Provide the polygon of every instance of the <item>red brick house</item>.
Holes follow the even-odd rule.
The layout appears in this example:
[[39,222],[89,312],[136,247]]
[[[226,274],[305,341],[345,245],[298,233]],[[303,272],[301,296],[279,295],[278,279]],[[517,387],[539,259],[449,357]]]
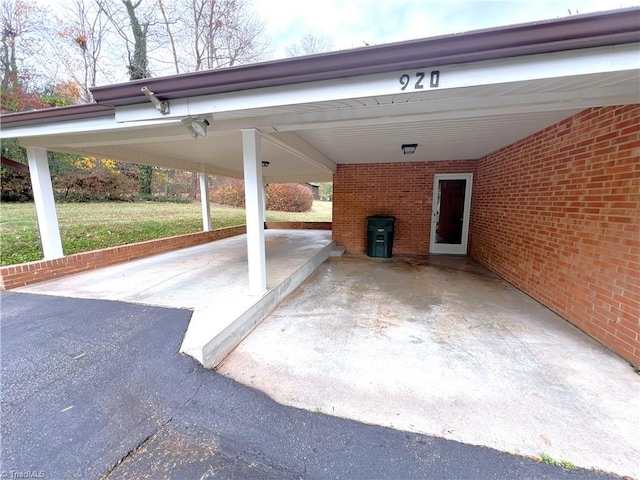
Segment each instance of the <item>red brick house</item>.
[[[94,88],[95,104],[3,116],[3,137],[17,137],[27,148],[35,188],[45,187],[38,212],[46,259],[63,258],[51,196],[47,191],[46,149],[104,156],[123,160],[245,178],[248,194],[249,270],[254,293],[264,290],[261,184],[275,182],[334,181],[333,238],[348,251],[366,251],[367,215],[395,215],[394,254],[467,254],[636,365],[640,360],[640,8],[601,13],[305,57]],[[415,153],[405,155],[402,146],[415,145]],[[5,278],[23,272],[3,270]],[[260,169],[261,161],[269,161],[269,169]]]

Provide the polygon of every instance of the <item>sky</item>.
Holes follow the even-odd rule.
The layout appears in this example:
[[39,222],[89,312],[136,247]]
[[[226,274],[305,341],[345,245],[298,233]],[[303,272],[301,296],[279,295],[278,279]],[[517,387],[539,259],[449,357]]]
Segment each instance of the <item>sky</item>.
[[640,5],[640,0],[557,0],[553,1],[537,0],[467,1],[449,0],[253,0],[254,8],[266,23],[267,31],[271,38],[273,48],[272,59],[286,57],[285,49],[307,35],[331,38],[335,49],[354,48],[377,44],[456,33],[485,28],[563,17],[577,13],[588,13]]
[[[254,11],[264,22],[271,47],[262,60],[271,60],[288,57],[286,50],[307,35],[327,39],[333,43],[333,51],[442,35],[461,33],[479,29],[565,17],[571,14],[582,14],[640,5],[640,0],[429,0],[248,0],[253,6]],[[73,0],[34,0],[39,4],[53,7],[54,13],[64,15],[65,7]],[[174,72],[158,70],[156,65],[153,76],[166,75]],[[116,81],[126,81],[125,69],[122,74]]]

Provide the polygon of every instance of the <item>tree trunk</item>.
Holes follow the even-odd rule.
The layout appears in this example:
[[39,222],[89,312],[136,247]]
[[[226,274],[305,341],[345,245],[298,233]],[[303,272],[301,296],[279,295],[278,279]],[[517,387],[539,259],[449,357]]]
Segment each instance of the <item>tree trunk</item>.
[[[147,43],[147,29],[148,25],[142,25],[136,15],[135,9],[140,5],[142,0],[138,0],[134,5],[131,0],[122,0],[126,8],[130,20],[132,32],[134,39],[134,50],[129,66],[130,80],[137,80],[147,78],[151,75],[148,68]],[[145,165],[138,165],[138,195],[152,195],[152,167]]]
[[141,0],[138,0],[134,5],[131,0],[122,0],[126,8],[129,17],[134,38],[134,52],[129,64],[130,76],[130,80],[148,79],[150,75],[148,67],[147,44],[147,32],[148,24],[142,25],[136,16],[135,9],[141,4]]

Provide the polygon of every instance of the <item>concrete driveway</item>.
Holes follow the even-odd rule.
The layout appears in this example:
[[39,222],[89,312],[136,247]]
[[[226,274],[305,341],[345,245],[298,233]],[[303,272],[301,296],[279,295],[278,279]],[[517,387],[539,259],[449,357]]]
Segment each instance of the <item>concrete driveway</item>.
[[280,403],[368,423],[437,436],[523,455],[547,456],[576,465],[640,477],[640,379],[631,366],[561,318],[470,259],[449,257],[373,259],[360,255],[348,255],[339,259],[329,259],[222,362],[217,371],[263,391]]
[[0,421],[2,438],[0,476],[4,478],[89,479],[181,479],[233,478],[252,479],[385,479],[433,478],[438,479],[612,479],[613,475],[587,470],[569,470],[483,447],[467,445],[445,439],[369,425],[280,405],[260,392],[204,368],[188,356],[177,354],[191,311],[117,302],[6,292],[2,294],[2,317],[0,323],[2,415]]

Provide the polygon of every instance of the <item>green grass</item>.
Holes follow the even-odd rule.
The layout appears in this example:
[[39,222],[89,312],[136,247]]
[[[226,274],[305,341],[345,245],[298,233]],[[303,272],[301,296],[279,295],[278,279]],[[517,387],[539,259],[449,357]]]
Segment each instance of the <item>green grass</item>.
[[[62,203],[56,205],[65,255],[103,248],[201,231],[201,207],[199,203],[181,204],[149,202],[129,203]],[[20,204],[2,203],[0,207],[0,265],[9,265],[42,259],[34,203]],[[332,204],[328,202],[314,202],[312,211],[303,213],[267,212],[267,221],[331,221]],[[243,209],[218,206],[212,206],[212,228],[245,224],[245,213]]]
[[556,460],[552,457],[544,453],[540,453],[539,457],[539,461],[546,463],[551,465],[560,466],[566,469],[576,469],[577,467],[572,463],[568,461],[564,460],[559,460],[561,461]]
[[546,454],[542,453],[540,455],[540,460],[541,462],[553,465],[555,465],[557,461],[550,456]]

